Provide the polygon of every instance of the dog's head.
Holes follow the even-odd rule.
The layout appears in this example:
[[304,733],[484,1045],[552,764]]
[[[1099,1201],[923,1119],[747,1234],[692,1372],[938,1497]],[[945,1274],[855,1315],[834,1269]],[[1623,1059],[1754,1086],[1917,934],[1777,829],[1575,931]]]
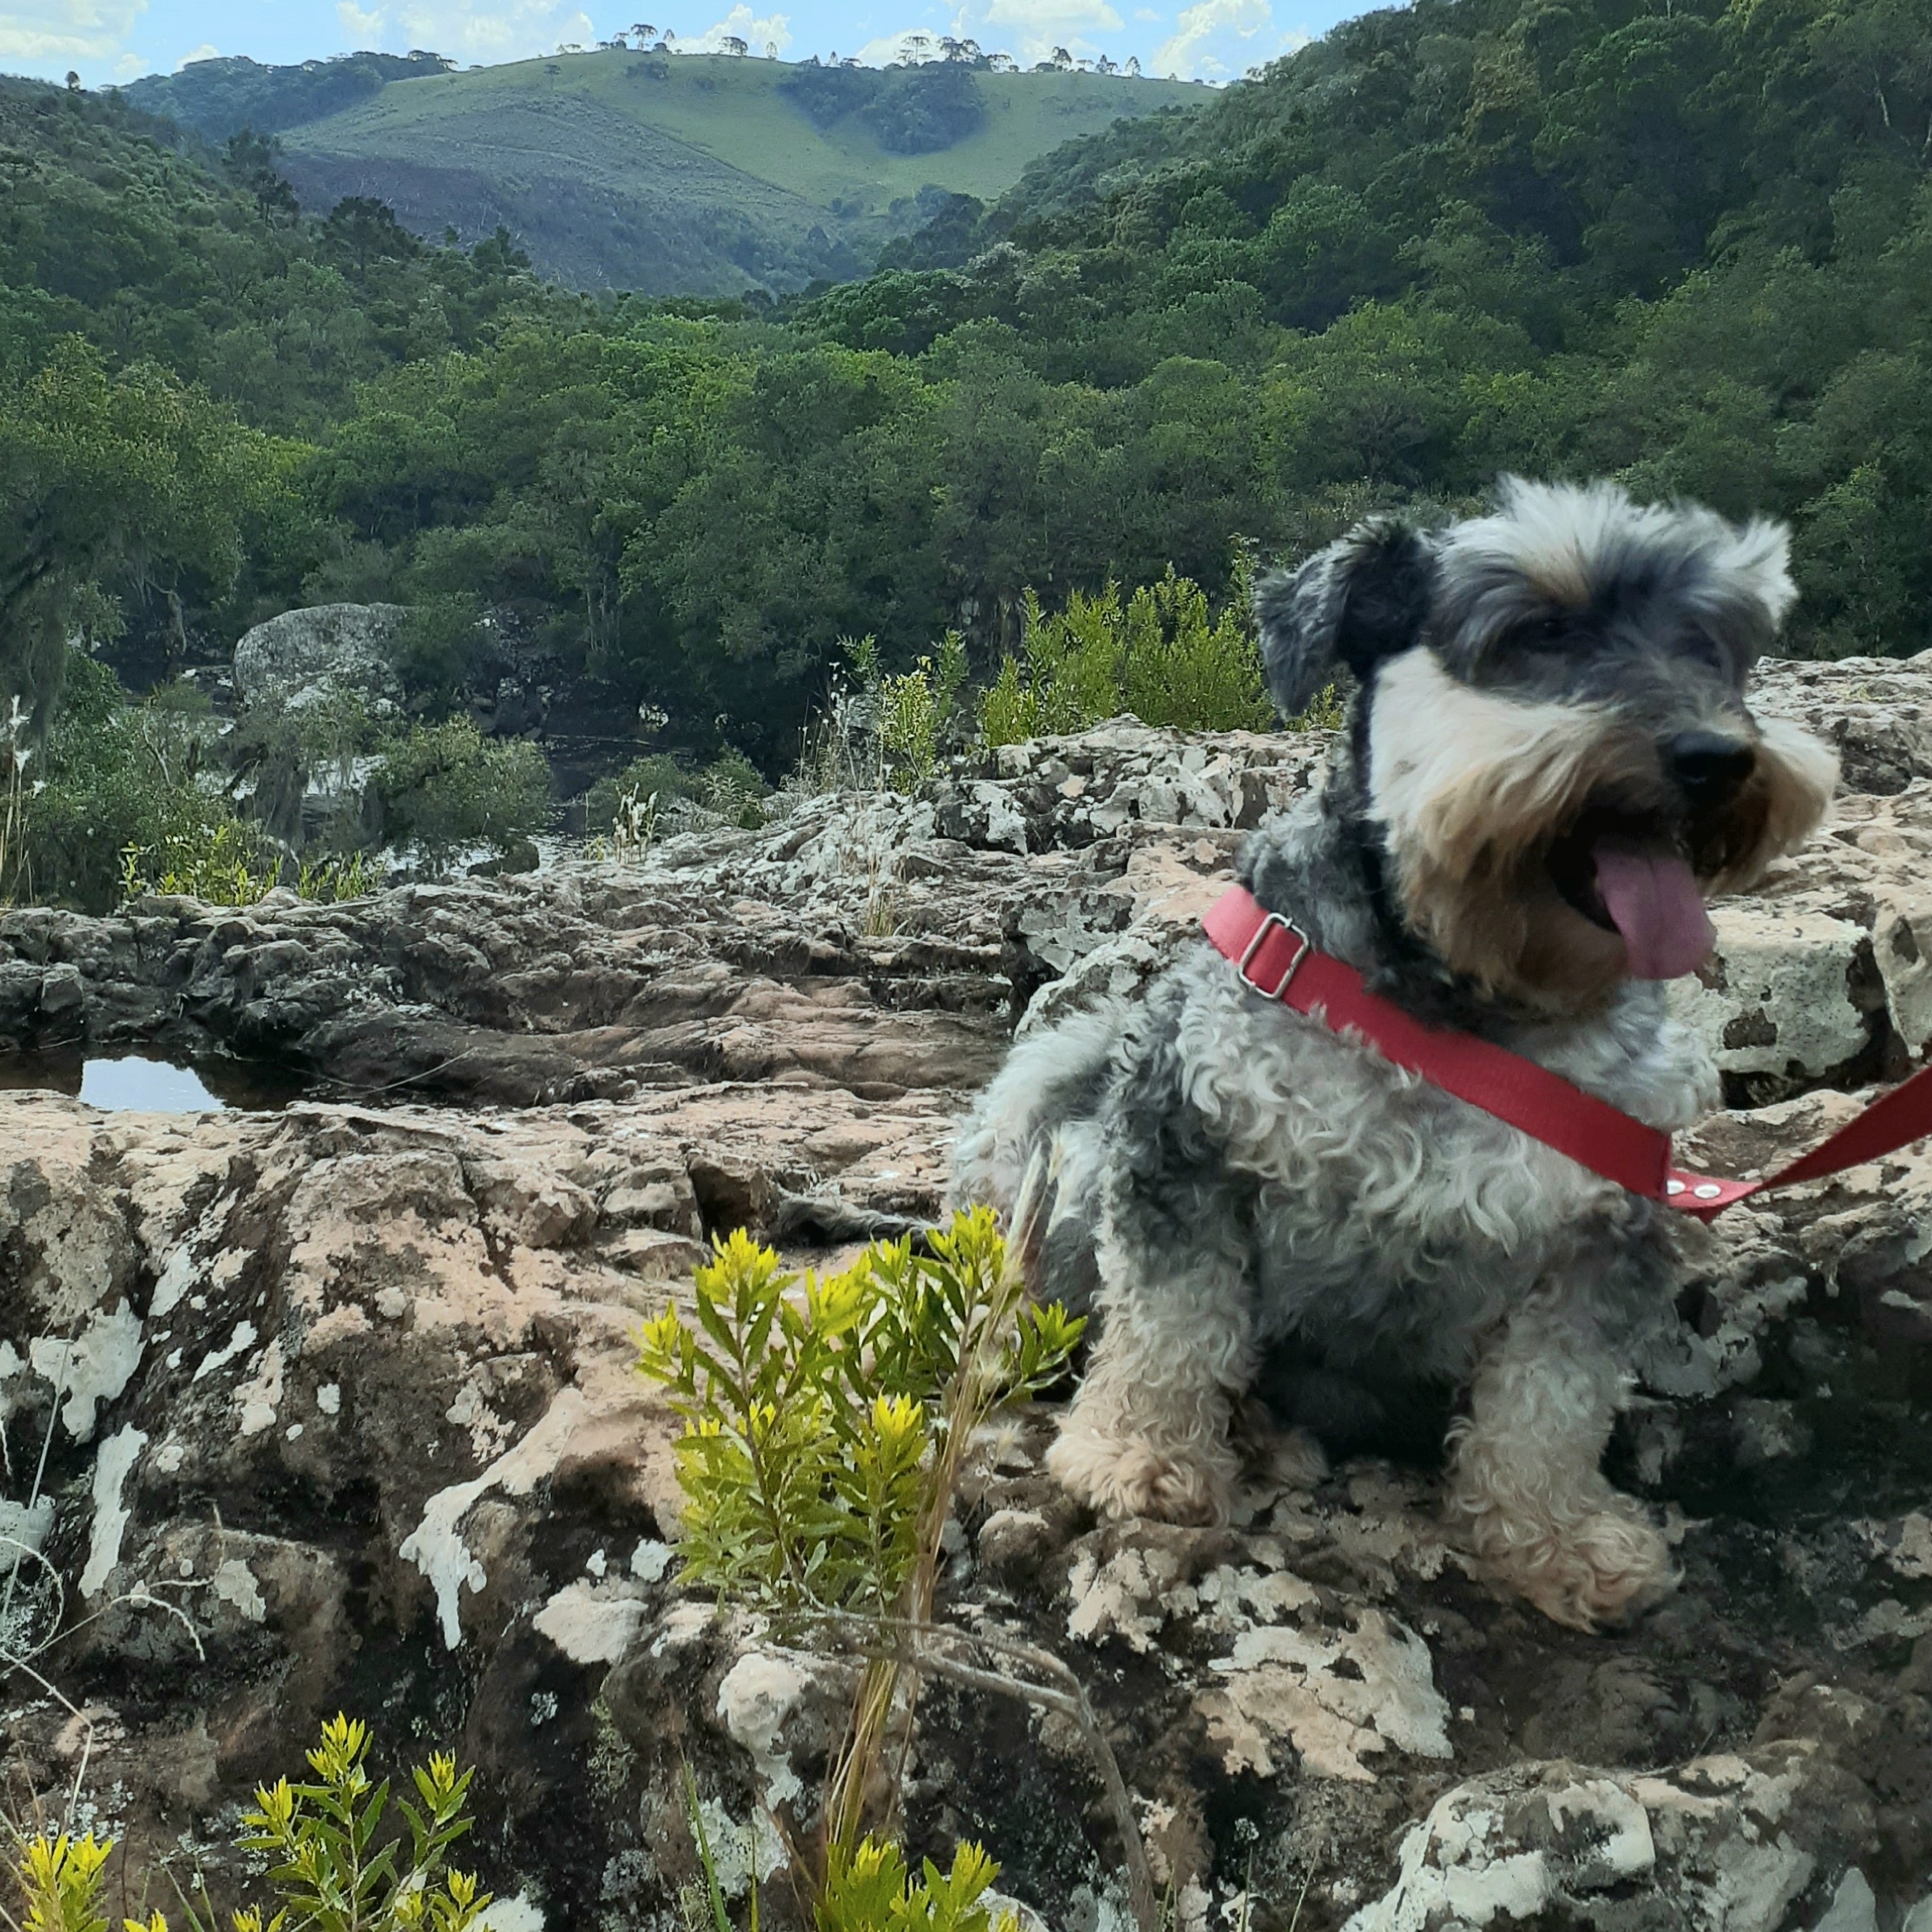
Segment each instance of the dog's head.
[[1401,918],[1447,964],[1491,992],[1563,1011],[1593,1005],[1622,977],[1669,979],[1700,965],[1713,940],[1704,900],[1751,884],[1773,859],[1799,846],[1822,819],[1836,779],[1835,757],[1796,727],[1751,716],[1744,681],[1794,599],[1783,527],[1758,519],[1738,528],[1703,508],[1638,506],[1613,486],[1544,486],[1510,479],[1495,514],[1427,534],[1395,522],[1367,523],[1294,572],[1264,581],[1256,598],[1270,687],[1284,711],[1300,710],[1344,666],[1358,681],[1353,723],[1366,820],[1384,846]]

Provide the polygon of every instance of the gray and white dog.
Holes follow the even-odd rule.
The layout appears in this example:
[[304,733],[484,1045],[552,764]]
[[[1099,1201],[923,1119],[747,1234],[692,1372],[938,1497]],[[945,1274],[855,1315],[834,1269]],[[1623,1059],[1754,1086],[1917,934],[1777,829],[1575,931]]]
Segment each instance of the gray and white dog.
[[[1609,1486],[1598,1465],[1641,1351],[1674,1321],[1674,1211],[1648,1202],[1245,985],[1204,942],[1135,1002],[1079,1016],[1017,1048],[960,1137],[955,1196],[1009,1208],[1046,1167],[1053,1192],[1033,1265],[1035,1293],[1096,1312],[1098,1340],[1048,1462],[1072,1495],[1112,1515],[1212,1521],[1226,1516],[1238,1467],[1229,1426],[1265,1351],[1284,1352],[1333,1414],[1339,1390],[1438,1380],[1467,1390],[1467,1414],[1450,1429],[1449,1503],[1486,1571],[1559,1621],[1587,1628],[1629,1613],[1673,1581],[1668,1549],[1638,1504]],[[1256,607],[1271,694],[1291,714],[1345,669],[1355,681],[1346,727],[1314,794],[1253,834],[1238,861],[1241,882],[1414,1016],[1506,1045],[1657,1129],[1682,1128],[1718,1104],[1716,1071],[1696,1036],[1668,1016],[1663,981],[1693,970],[1712,948],[1707,897],[1747,886],[1819,824],[1836,782],[1833,753],[1790,724],[1752,717],[1744,686],[1792,600],[1785,530],[1688,506],[1638,507],[1619,490],[1503,482],[1496,513],[1430,532],[1376,520],[1259,589]],[[1318,1448],[1294,1437],[1308,1472]]]

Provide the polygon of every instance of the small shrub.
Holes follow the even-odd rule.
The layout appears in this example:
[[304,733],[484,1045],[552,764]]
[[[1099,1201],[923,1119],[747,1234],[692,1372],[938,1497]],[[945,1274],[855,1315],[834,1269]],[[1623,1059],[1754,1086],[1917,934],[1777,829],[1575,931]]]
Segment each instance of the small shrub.
[[[22,1932],[108,1932],[108,1923],[100,1910],[104,1867],[113,1849],[113,1841],[97,1842],[91,1833],[78,1839],[65,1834],[52,1841],[42,1835],[22,1843],[14,1874],[25,1915]],[[131,1920],[125,1924],[145,1932]]]
[[744,752],[730,747],[703,772],[701,797],[706,808],[740,827],[752,830],[765,821],[762,802],[769,788]]
[[246,906],[256,903],[279,883],[280,859],[258,828],[228,817],[211,824],[165,833],[153,846],[123,848],[121,885],[123,901],[152,893],[184,895],[215,905]]
[[1063,611],[1046,617],[1032,591],[1026,595],[1021,656],[1008,659],[980,706],[980,739],[993,747],[1043,735],[1080,731],[1125,711],[1149,725],[1202,730],[1261,730],[1273,720],[1265,692],[1259,650],[1240,595],[1215,619],[1202,589],[1170,568],[1161,582],[1136,589],[1125,604],[1113,583],[1092,597],[1075,592]]
[[967,670],[965,642],[960,633],[948,630],[942,641],[937,662],[929,655],[921,655],[911,673],[880,678],[876,692],[877,733],[890,783],[899,790],[914,790],[932,777]]
[[[378,1839],[391,1787],[373,1783],[364,1765],[371,1739],[365,1726],[340,1715],[323,1725],[320,1743],[306,1754],[316,1781],[291,1786],[286,1778],[256,1790],[256,1809],[243,1814],[237,1847],[267,1857],[268,1906],[246,1906],[231,1915],[233,1932],[469,1932],[491,1901],[473,1877],[450,1867],[447,1853],[471,1826],[466,1807],[471,1772],[456,1773],[454,1758],[436,1753],[412,1774],[417,1802],[397,1801],[407,1835]],[[22,1843],[13,1874],[25,1917],[22,1932],[109,1932],[102,1903],[105,1864],[113,1845],[86,1838],[37,1837]],[[189,1932],[216,1932],[216,1915],[204,1889],[198,1901],[180,1899]],[[122,1920],[123,1932],[169,1932],[166,1915],[157,1910],[147,1920]]]
[[0,719],[7,797],[0,809],[0,896],[13,903],[69,903],[95,913],[109,911],[128,889],[129,850],[137,855],[136,879],[150,884],[171,872],[181,882],[177,889],[228,903],[250,903],[274,884],[277,862],[268,845],[240,821],[204,759],[213,734],[205,701],[181,687],[164,687],[140,704],[132,703],[110,671],[79,650],[70,652],[62,710],[42,747],[28,743],[17,711],[12,735]]
[[1084,1325],[1058,1308],[1030,1304],[990,1210],[973,1209],[928,1237],[929,1254],[915,1256],[909,1241],[874,1243],[851,1268],[828,1279],[783,1273],[775,1254],[736,1231],[696,1273],[693,1321],[672,1306],[641,1337],[639,1368],[666,1385],[687,1428],[677,1447],[685,1578],[780,1613],[856,1617],[876,1638],[855,1698],[848,1736],[828,1768],[814,1886],[821,1914],[846,1901],[826,1926],[968,1925],[984,1854],[973,1848],[956,1895],[930,1869],[924,1886],[910,1886],[898,1853],[871,1842],[863,1828],[898,1704],[903,1633],[925,1630],[932,1616],[940,1545],[968,1441],[995,1409],[1033,1392],[1061,1374]]
[[928,1859],[915,1880],[898,1847],[867,1838],[850,1852],[835,1848],[825,1887],[816,1905],[816,1932],[1016,1932],[1017,1918],[1003,1913],[996,1924],[982,1899],[998,1876],[999,1867],[977,1844],[961,1843],[956,1848],[952,1870],[946,1873]]
[[856,694],[836,687],[814,743],[809,741],[802,772],[816,789],[915,790],[932,777],[949,733],[968,667],[964,638],[956,631],[946,633],[937,655],[922,654],[911,671],[899,676],[885,673],[874,637],[841,638],[839,646],[859,681]]
[[592,828],[614,827],[622,809],[626,798],[637,802],[655,799],[660,816],[680,804],[696,806],[742,827],[755,827],[765,821],[762,802],[769,788],[744,753],[730,747],[707,767],[693,770],[669,753],[653,753],[634,760],[619,773],[595,781],[585,795],[586,824]]
[[1346,704],[1340,685],[1331,683],[1317,694],[1303,711],[1284,719],[1284,728],[1291,732],[1304,732],[1313,730],[1338,730],[1345,724]]
[[635,759],[619,773],[596,780],[587,791],[585,802],[587,826],[600,831],[614,825],[622,800],[626,797],[639,799],[657,797],[661,811],[677,800],[696,802],[703,796],[704,779],[669,753],[653,753]]
[[305,860],[301,865],[296,889],[300,899],[318,903],[340,903],[367,896],[376,889],[377,879],[360,852],[344,858],[332,858],[315,861]]
[[1059,1308],[1022,1302],[990,1212],[961,1213],[921,1256],[906,1241],[873,1244],[850,1269],[827,1279],[783,1272],[775,1253],[735,1232],[696,1272],[694,1320],[670,1308],[643,1332],[638,1366],[667,1387],[687,1428],[677,1447],[680,1484],[687,1498],[681,1545],[686,1579],[777,1607],[897,1607],[924,1555],[921,1537],[951,1501],[932,1486],[956,1462],[966,1434],[996,1408],[1027,1396],[1062,1372],[1083,1325]]
[[417,726],[385,753],[376,775],[387,833],[399,842],[413,840],[438,869],[465,849],[484,846],[500,855],[542,827],[549,815],[549,773],[541,749],[526,740],[488,740],[471,721],[457,718],[438,725]]
[[[376,1833],[388,1800],[389,1785],[373,1785],[364,1766],[370,1740],[366,1727],[340,1715],[324,1725],[320,1743],[306,1755],[317,1781],[291,1787],[286,1779],[256,1792],[257,1809],[244,1814],[238,1846],[270,1857],[267,1881],[277,1909],[267,1928],[315,1928],[316,1932],[405,1932],[405,1929],[464,1932],[480,1918],[489,1901],[474,1877],[449,1867],[447,1851],[470,1827],[465,1806],[471,1772],[456,1773],[454,1757],[437,1753],[412,1775],[419,1804],[402,1799],[397,1806],[407,1826],[407,1856],[397,1838],[377,1847]],[[261,1910],[251,1908],[234,1915],[234,1932],[264,1932]],[[214,1932],[192,1915],[195,1932]]]

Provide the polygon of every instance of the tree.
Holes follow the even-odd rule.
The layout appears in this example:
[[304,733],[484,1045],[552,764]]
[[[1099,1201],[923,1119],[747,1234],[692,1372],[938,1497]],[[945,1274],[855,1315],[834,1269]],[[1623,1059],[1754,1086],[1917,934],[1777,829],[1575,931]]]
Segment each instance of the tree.
[[637,23],[631,27],[630,32],[640,43],[647,45],[658,39],[658,28],[650,23]]
[[300,219],[301,208],[291,185],[277,171],[282,147],[273,137],[258,135],[246,126],[229,139],[223,151],[224,167],[229,176],[253,195],[258,208],[265,219],[278,225],[292,225]]
[[338,201],[322,225],[323,239],[353,264],[358,277],[367,277],[373,264],[379,261],[407,260],[422,253],[423,244],[397,222],[393,209],[385,202],[371,197],[349,196]]
[[722,37],[720,50],[730,57],[744,57],[749,53],[749,43],[740,36],[729,35]]
[[9,508],[0,525],[0,694],[31,709],[34,734],[43,736],[57,706],[72,634],[84,624],[113,631],[119,615],[103,581],[118,571],[138,590],[154,585],[171,600],[179,630],[179,579],[190,572],[224,590],[241,569],[245,522],[283,489],[294,450],[245,429],[229,413],[148,364],[110,376],[99,353],[76,337],[66,337],[37,374],[0,389],[0,491]]

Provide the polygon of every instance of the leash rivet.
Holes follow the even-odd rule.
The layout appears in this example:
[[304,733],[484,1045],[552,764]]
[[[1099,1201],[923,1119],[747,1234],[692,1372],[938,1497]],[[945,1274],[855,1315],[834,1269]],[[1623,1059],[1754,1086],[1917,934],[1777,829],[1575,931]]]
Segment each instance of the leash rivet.
[[1722,1192],[1722,1186],[1715,1183],[1707,1183],[1697,1187],[1694,1191],[1697,1198],[1708,1200],[1718,1198]]
[[1687,1183],[1679,1180],[1673,1179],[1667,1182],[1667,1193],[1673,1196],[1684,1192]]

